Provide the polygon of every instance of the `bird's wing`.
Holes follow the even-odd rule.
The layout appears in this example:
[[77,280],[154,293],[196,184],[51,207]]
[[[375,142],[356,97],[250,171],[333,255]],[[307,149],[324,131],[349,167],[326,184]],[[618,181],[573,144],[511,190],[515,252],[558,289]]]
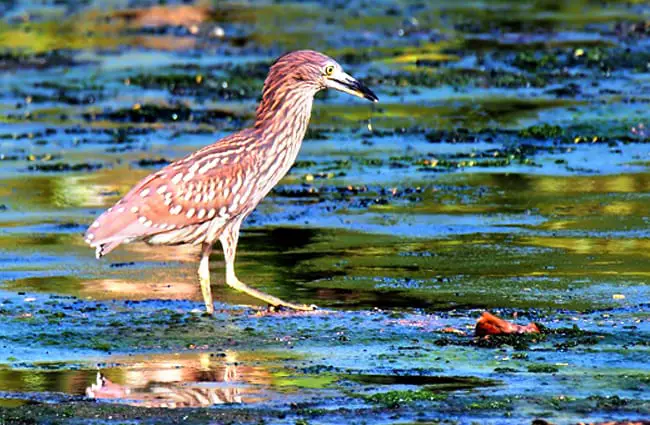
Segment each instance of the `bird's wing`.
[[[255,158],[250,149],[253,138],[247,133],[241,132],[221,140],[167,166],[143,179],[131,189],[128,194],[97,218],[85,233],[85,241],[98,249],[98,255],[106,253],[123,242],[139,239],[156,234],[202,223],[217,217],[227,219],[240,213],[254,189],[254,185],[244,185],[246,176],[254,170]],[[105,249],[99,250],[105,245]]]

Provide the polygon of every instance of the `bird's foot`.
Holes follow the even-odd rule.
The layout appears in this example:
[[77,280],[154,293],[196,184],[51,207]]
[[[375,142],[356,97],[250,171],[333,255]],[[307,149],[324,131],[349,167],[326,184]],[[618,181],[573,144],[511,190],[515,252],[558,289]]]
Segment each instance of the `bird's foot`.
[[322,315],[333,313],[333,311],[325,309],[321,309],[314,305],[299,305],[302,309],[298,309],[284,305],[273,305],[269,304],[266,308],[260,308],[255,314],[257,317],[274,316],[288,317],[310,315]]
[[274,307],[275,308],[284,308],[296,311],[313,311],[318,309],[315,305],[296,304],[285,301],[281,299],[248,286],[233,276],[227,277],[226,284],[239,291],[249,295]]
[[268,304],[267,311],[271,313],[278,312],[293,311],[297,312],[302,311],[316,311],[320,309],[314,304],[309,305],[303,304],[284,303],[276,305]]

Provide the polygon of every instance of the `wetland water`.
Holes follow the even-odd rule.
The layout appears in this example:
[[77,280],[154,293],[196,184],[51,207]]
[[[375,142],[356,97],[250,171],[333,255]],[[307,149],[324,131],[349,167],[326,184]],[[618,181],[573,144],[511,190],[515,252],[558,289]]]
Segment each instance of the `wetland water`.
[[[356,2],[200,2],[151,6],[150,2],[11,1],[0,3],[0,424],[240,423],[245,424],[527,424],[540,417],[556,423],[650,418],[650,129],[650,51],[649,6],[638,1]],[[295,166],[245,223],[238,253],[237,270],[242,281],[289,300],[320,305],[328,311],[311,314],[259,314],[249,298],[225,288],[221,253],[212,255],[211,267],[217,314],[205,317],[196,275],[198,252],[186,247],[150,248],[142,244],[124,245],[99,262],[81,238],[85,227],[142,177],[163,165],[250,123],[268,67],[277,55],[296,48],[312,48],[329,53],[376,92],[382,102],[374,106],[335,92],[318,95],[308,135]],[[522,325],[534,320],[543,329],[540,335],[482,340],[472,338],[475,321],[485,309]],[[99,369],[106,383],[102,391],[93,390]]]

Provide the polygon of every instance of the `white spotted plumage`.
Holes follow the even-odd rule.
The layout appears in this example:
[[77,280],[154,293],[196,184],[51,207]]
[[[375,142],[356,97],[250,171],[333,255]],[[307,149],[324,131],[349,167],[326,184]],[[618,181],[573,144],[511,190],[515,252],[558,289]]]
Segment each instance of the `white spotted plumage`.
[[[233,287],[236,282],[233,263],[241,223],[288,171],[296,159],[309,122],[314,95],[325,87],[323,67],[340,66],[327,56],[311,51],[298,51],[283,56],[274,63],[264,84],[261,103],[257,109],[254,125],[193,153],[144,178],[116,204],[118,208],[109,208],[100,216],[86,233],[86,241],[95,248],[98,259],[123,243],[142,240],[152,244],[203,244],[203,259],[207,259],[213,244],[218,240],[223,244],[228,269],[226,282]],[[359,92],[371,100],[377,100],[373,93],[352,78]],[[200,270],[203,286],[208,263],[202,260]],[[205,299],[207,311],[211,310],[211,296]],[[277,299],[266,297],[261,299],[272,300],[275,306]],[[258,292],[244,290],[251,295]]]

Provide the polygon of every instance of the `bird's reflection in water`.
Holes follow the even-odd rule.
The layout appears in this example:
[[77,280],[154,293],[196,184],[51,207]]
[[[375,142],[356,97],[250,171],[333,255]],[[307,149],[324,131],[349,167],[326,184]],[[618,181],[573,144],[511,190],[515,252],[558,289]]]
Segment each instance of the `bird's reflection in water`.
[[[150,361],[132,364],[127,369],[107,370],[105,374],[99,371],[95,382],[86,388],[86,395],[90,398],[139,406],[176,408],[185,407],[201,407],[229,403],[253,403],[262,400],[260,387],[271,382],[270,376],[264,369],[236,364],[234,353],[228,353],[218,365],[211,364],[212,359],[208,353],[203,353],[191,359],[158,359],[154,358]],[[108,378],[115,374],[115,379],[124,383],[118,383]]]

